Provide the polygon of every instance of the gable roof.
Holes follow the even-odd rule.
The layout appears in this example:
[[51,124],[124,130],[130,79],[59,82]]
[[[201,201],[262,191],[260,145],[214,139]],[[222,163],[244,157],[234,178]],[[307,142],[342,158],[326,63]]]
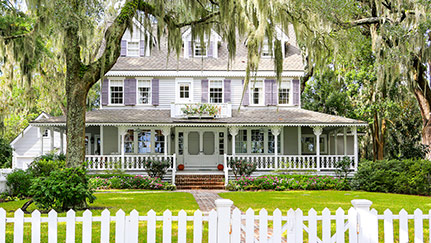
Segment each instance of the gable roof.
[[[31,126],[29,124],[23,131],[14,138],[10,144],[12,147],[30,130]],[[39,121],[43,119],[45,120],[53,117],[44,112],[43,112],[32,122],[37,121]]]

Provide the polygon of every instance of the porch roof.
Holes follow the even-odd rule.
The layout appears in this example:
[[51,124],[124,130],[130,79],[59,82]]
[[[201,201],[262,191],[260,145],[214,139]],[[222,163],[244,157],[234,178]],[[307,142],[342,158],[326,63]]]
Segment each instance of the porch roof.
[[[301,109],[291,108],[267,109],[269,108],[242,108],[240,111],[236,110],[232,110],[232,117],[228,118],[204,119],[171,118],[169,109],[103,109],[91,111],[86,113],[86,126],[93,126],[104,125],[107,126],[158,126],[162,125],[171,126],[255,126],[263,125],[296,126],[364,126],[368,124],[363,121]],[[58,117],[50,117],[31,122],[33,126],[65,126],[65,116]]]

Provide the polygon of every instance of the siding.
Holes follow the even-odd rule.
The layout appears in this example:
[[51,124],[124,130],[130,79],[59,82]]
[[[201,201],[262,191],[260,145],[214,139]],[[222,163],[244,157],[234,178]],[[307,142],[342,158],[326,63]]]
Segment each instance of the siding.
[[175,102],[175,80],[171,78],[172,79],[159,79],[159,106],[157,107],[164,109],[170,109],[170,104]]
[[106,126],[102,129],[104,129],[104,133],[103,150],[105,155],[108,155],[114,153],[119,153],[118,148],[118,131],[117,127]]
[[296,127],[284,127],[284,134],[283,132],[284,138],[284,153],[288,155],[296,155],[298,152],[298,128]]

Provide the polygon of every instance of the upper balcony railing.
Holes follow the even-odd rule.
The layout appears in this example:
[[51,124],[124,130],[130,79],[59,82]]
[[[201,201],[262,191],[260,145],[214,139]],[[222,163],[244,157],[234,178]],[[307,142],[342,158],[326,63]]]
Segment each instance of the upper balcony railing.
[[227,103],[216,104],[198,103],[176,103],[171,105],[171,117],[176,118],[227,118],[232,116],[232,105]]

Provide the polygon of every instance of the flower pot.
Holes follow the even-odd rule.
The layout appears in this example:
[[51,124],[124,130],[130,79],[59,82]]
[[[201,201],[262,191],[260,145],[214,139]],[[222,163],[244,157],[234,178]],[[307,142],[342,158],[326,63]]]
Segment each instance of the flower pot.
[[182,169],[183,171],[185,167],[184,164],[179,164],[178,166],[178,170],[182,171]]
[[222,164],[218,164],[218,167],[217,165],[218,170],[222,171],[224,169],[224,165]]

